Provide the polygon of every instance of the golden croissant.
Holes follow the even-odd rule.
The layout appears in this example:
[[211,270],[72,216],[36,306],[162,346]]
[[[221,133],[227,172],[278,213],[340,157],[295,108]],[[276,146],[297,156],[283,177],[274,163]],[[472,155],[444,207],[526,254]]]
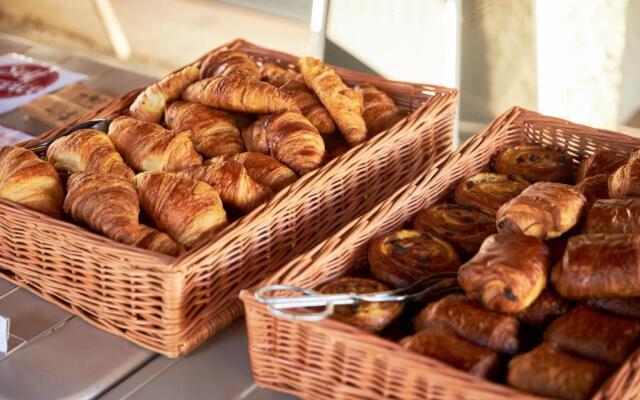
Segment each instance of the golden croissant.
[[267,143],[267,139],[265,123],[268,119],[270,117],[266,115],[260,117],[242,130],[242,138],[248,151],[252,152],[256,152],[264,154],[270,154],[269,148]]
[[59,171],[68,173],[81,172],[95,172],[110,173],[122,176],[130,180],[134,176],[134,172],[126,164],[107,134],[93,129],[83,129],[75,132],[70,135],[62,137],[53,142],[47,150],[47,160]]
[[141,92],[130,107],[130,114],[137,119],[148,122],[160,123],[165,105],[168,101],[178,98],[184,89],[191,84],[198,80],[199,70],[196,66],[187,66],[181,70],[166,77],[158,82],[151,85]]
[[20,147],[6,146],[8,147],[0,147],[0,197],[51,216],[60,217],[64,195],[61,181],[54,167],[48,163],[40,159],[32,152]]
[[200,69],[200,79],[218,76],[225,76],[235,74],[241,74],[255,80],[260,79],[260,71],[256,63],[252,60],[250,56],[245,53],[227,50],[210,54],[203,62]]
[[274,192],[277,192],[296,181],[298,177],[295,172],[272,157],[264,154],[253,152],[247,152],[234,155],[227,158],[242,164],[245,168],[249,176],[257,182],[267,186]]
[[174,240],[188,248],[193,247],[205,240],[209,239],[227,224],[227,218],[219,194],[209,185],[203,182],[169,173],[160,171],[150,171],[137,174],[133,180],[143,209],[159,229],[169,234]]
[[275,86],[279,87],[291,80],[302,79],[301,75],[297,72],[290,69],[284,68],[274,63],[263,63],[261,71],[261,78]]
[[307,86],[311,88],[321,101],[328,111],[340,130],[352,147],[366,140],[367,136],[366,125],[362,115],[363,111],[363,101],[362,96],[352,89],[346,86],[335,71],[320,61],[311,57],[304,57],[299,60],[298,64]]
[[116,148],[128,163],[137,171],[149,171],[153,170],[176,171],[192,166],[202,164],[202,158],[197,152],[187,132],[168,131],[156,124],[139,121],[130,117],[122,116],[113,120],[109,128],[109,136]]
[[372,85],[367,83],[360,83],[353,88],[362,96],[364,106],[362,115],[366,124],[367,130],[369,135],[374,135],[391,127],[405,116],[403,114],[390,97]]
[[192,141],[198,152],[208,158],[224,155],[240,153],[244,151],[244,145],[234,117],[225,111],[215,109],[196,103],[191,103],[180,101],[175,101],[168,106],[165,112],[165,121],[170,130],[188,130]]

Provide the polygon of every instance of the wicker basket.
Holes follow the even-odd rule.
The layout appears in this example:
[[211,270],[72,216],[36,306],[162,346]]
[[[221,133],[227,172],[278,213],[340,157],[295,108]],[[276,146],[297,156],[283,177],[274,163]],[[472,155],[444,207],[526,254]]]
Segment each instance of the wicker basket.
[[[227,325],[242,313],[242,306],[237,297],[240,290],[255,285],[285,263],[302,253],[378,203],[433,162],[435,153],[450,152],[458,94],[456,90],[426,85],[396,82],[336,68],[339,73],[349,84],[366,80],[388,93],[410,115],[390,129],[358,146],[282,191],[271,201],[237,221],[221,232],[215,241],[174,258],[117,243],[70,223],[53,219],[0,199],[0,275],[83,318],[97,327],[126,338],[146,348],[173,357],[182,355]],[[245,51],[259,60],[276,62],[285,66],[295,64],[297,57],[261,48],[240,39],[221,47]],[[84,116],[83,120],[99,117],[112,117],[125,113],[140,90],[135,90]],[[59,136],[67,127],[45,133],[36,142]]]
[[[372,399],[381,398],[404,399],[467,399],[532,398],[509,387],[478,378],[448,366],[436,360],[409,352],[397,344],[337,321],[305,322],[275,318],[265,307],[254,299],[254,289],[242,291],[241,298],[244,302],[249,333],[250,356],[255,380],[259,385],[309,399]],[[640,140],[622,134],[590,128],[518,108],[512,108],[493,122],[486,130],[476,135],[450,156],[441,157],[436,164],[411,183],[316,247],[310,252],[289,263],[260,285],[284,283],[311,288],[316,288],[365,264],[368,244],[375,237],[400,228],[420,210],[440,202],[461,180],[487,167],[493,154],[500,148],[525,142],[539,143],[561,147],[574,157],[581,158],[601,148],[630,152],[640,146]],[[630,358],[597,394],[596,398],[618,399],[635,397],[640,387],[640,374],[637,370],[640,359],[640,350]]]

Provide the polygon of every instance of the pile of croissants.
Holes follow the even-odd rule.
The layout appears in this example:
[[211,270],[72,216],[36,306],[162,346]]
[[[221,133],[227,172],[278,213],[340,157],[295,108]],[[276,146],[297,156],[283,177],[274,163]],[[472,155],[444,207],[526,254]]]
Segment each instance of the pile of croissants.
[[332,68],[311,57],[300,58],[298,65],[299,71],[269,63],[258,63],[246,53],[223,50],[212,53],[197,66],[187,66],[143,90],[130,106],[129,114],[114,118],[107,133],[89,129],[82,129],[54,141],[47,150],[45,161],[26,149],[15,147],[0,147],[0,196],[51,216],[62,217],[62,211],[79,223],[116,241],[173,256],[208,240],[228,224],[227,210],[240,215],[251,211],[302,175],[320,167],[323,163],[395,124],[405,115],[386,94],[366,82],[352,88],[345,85]]
[[474,375],[494,380],[537,395],[568,399],[588,399],[640,344],[640,154],[626,155],[602,149],[578,164],[562,150],[527,144],[503,149],[491,159],[491,172],[476,173],[459,183],[447,201],[418,212],[410,227],[383,235],[369,244],[367,270],[331,282],[320,290],[324,293],[370,293],[406,287],[431,274],[449,271],[456,272],[460,293],[449,294],[412,311],[403,303],[361,303],[357,307],[337,306],[334,318],[400,342],[405,348],[440,360]]

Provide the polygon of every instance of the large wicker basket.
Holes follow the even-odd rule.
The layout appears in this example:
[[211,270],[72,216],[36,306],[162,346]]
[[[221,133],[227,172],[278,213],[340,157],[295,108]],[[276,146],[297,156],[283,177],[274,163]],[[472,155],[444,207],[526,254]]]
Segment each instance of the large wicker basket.
[[[435,154],[450,152],[458,94],[456,90],[427,85],[388,81],[381,78],[335,68],[347,83],[368,81],[388,93],[410,115],[390,129],[363,143],[282,191],[271,201],[230,225],[212,242],[191,251],[177,259],[120,244],[67,222],[56,220],[0,199],[0,275],[83,318],[99,328],[123,336],[144,347],[171,357],[180,356],[226,326],[242,313],[242,306],[237,298],[240,290],[255,285],[297,255],[302,253],[378,203],[431,164]],[[240,39],[220,47],[245,51],[261,61],[269,61],[292,67],[297,57],[255,46]],[[82,118],[112,117],[125,113],[140,90],[134,90]],[[67,127],[47,132],[35,142],[59,136]]]
[[[256,382],[262,386],[310,399],[463,399],[532,398],[527,395],[503,385],[493,383],[452,368],[436,360],[409,352],[397,344],[337,321],[306,322],[285,320],[275,317],[254,298],[254,290],[245,290],[240,295],[245,304],[252,368]],[[581,158],[600,148],[630,152],[640,146],[640,140],[617,133],[594,129],[518,108],[512,108],[493,122],[486,130],[474,136],[452,155],[443,157],[414,181],[316,247],[308,253],[289,263],[260,285],[284,283],[310,288],[316,288],[365,264],[368,244],[374,237],[402,227],[416,212],[439,202],[463,179],[486,168],[492,155],[500,148],[524,142],[540,143],[561,147],[574,157]],[[640,390],[640,351],[637,351],[601,389],[594,398],[620,399],[635,398]]]

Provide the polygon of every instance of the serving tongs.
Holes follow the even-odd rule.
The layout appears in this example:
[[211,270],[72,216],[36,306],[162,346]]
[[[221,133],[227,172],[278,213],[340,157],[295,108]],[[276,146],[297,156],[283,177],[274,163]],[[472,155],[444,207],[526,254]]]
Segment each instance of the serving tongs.
[[[345,294],[323,294],[313,290],[290,285],[271,285],[261,288],[255,293],[255,297],[258,302],[267,305],[270,312],[279,317],[290,320],[319,321],[328,318],[333,314],[336,305],[356,305],[362,302],[428,302],[436,300],[449,294],[461,292],[455,271],[430,274],[407,287],[389,291],[366,294],[349,293]],[[279,291],[291,291],[303,294],[301,296],[269,296],[269,294]],[[308,310],[315,307],[322,307],[321,311]],[[291,311],[295,309],[301,310],[299,312]]]
[[81,122],[77,124],[66,130],[63,134],[34,145],[25,148],[33,152],[39,156],[45,154],[49,146],[56,140],[64,136],[70,135],[70,134],[82,129],[92,129],[107,133],[110,124],[112,120],[110,119],[95,119],[87,121]]

